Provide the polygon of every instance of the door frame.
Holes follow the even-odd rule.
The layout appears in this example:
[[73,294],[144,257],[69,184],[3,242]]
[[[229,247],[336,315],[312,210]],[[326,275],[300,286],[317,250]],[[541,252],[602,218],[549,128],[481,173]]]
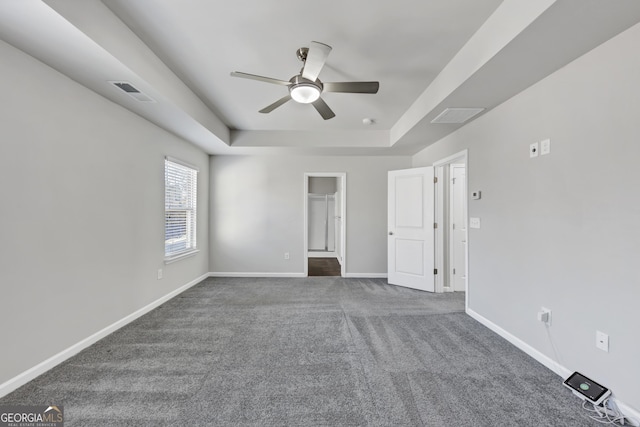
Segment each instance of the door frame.
[[[462,216],[464,221],[466,234],[465,241],[466,243],[468,235],[468,221],[466,217],[467,213],[466,180],[466,164],[454,162],[449,164],[449,186],[448,190],[449,198],[448,221],[449,222],[448,251],[449,260],[450,261],[455,258],[454,235],[454,231],[450,224],[453,219],[454,209],[454,201],[453,197],[454,193],[453,174],[452,170],[456,167],[462,166],[464,170],[464,180],[463,184],[465,195],[465,197],[462,202]],[[450,286],[452,291],[456,291],[455,280],[457,280],[453,276],[453,267],[449,261],[448,270],[447,272]],[[467,244],[465,243],[465,268],[464,291],[466,291],[467,283],[466,275],[467,261],[466,263],[467,257],[466,250]]]
[[304,210],[303,221],[304,233],[303,231],[304,240],[303,244],[304,276],[308,276],[308,212],[309,180],[310,177],[333,177],[337,178],[337,184],[340,194],[340,214],[341,220],[339,233],[340,247],[342,251],[342,259],[338,258],[341,265],[341,277],[346,277],[346,265],[347,259],[346,252],[346,192],[347,188],[346,181],[346,172],[306,172],[303,181],[304,189],[303,193],[304,195],[303,204]]
[[[466,200],[464,204],[464,215],[468,220],[468,181],[469,173],[468,150],[466,149],[457,153],[442,159],[433,163],[435,176],[437,177],[435,201],[435,214],[436,222],[440,226],[436,229],[435,238],[435,263],[437,270],[444,273],[436,275],[436,292],[450,291],[444,287],[444,277],[448,273],[445,267],[450,256],[449,251],[445,251],[444,227],[448,222],[448,218],[444,215],[448,215],[449,209],[449,204],[445,197],[449,193],[448,176],[445,170],[450,164],[464,164],[466,172],[464,184],[465,188]],[[467,244],[465,250],[466,284],[465,287],[465,306],[468,306],[469,275],[469,234],[467,234]]]

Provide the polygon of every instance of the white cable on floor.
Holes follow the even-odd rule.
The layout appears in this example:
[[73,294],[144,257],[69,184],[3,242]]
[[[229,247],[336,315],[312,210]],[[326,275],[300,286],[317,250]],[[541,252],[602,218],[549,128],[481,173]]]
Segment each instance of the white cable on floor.
[[619,425],[623,426],[627,423],[630,423],[631,419],[623,415],[613,400],[608,398],[599,406],[585,400],[582,404],[583,409],[591,413],[590,418],[602,424]]

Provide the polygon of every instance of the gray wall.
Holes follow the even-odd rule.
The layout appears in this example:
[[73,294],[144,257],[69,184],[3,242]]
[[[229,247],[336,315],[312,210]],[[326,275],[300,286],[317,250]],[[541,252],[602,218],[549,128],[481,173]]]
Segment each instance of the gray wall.
[[[347,172],[346,273],[355,275],[386,274],[387,171],[410,167],[411,157],[383,157],[229,156],[211,156],[210,270],[219,273],[302,273],[304,269],[304,202],[304,172]],[[284,260],[284,252],[290,252],[290,260]]]
[[[7,44],[0,42],[0,91],[2,98],[0,105],[0,201],[0,239],[2,246],[0,257],[0,341],[3,350],[0,356],[0,384],[208,272],[208,155],[88,90]],[[165,266],[163,262],[164,224],[164,155],[170,155],[200,166],[198,238],[201,252],[193,257]],[[164,280],[156,280],[159,267],[164,269]]]
[[333,194],[337,192],[337,178],[333,177],[309,177],[309,193],[320,194]]
[[[482,190],[482,199],[469,201],[469,216],[481,218],[481,229],[469,229],[469,308],[572,371],[577,370],[610,387],[620,400],[640,410],[640,389],[636,384],[640,374],[640,318],[637,311],[640,298],[640,275],[638,267],[640,232],[640,202],[638,198],[640,181],[640,56],[636,54],[640,37],[640,24],[582,57],[453,134],[414,156],[413,166],[426,165],[466,148],[469,152],[469,190]],[[551,154],[529,159],[529,143],[551,138]],[[610,334],[610,352],[606,353],[594,347],[596,329]],[[552,310],[552,326],[547,330],[535,317],[542,305]]]

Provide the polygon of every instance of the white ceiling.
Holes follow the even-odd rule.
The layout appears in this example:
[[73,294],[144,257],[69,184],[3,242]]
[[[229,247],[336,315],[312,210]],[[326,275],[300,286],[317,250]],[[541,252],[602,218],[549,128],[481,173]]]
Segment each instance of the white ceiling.
[[[108,0],[104,2],[119,17],[208,105],[218,111],[223,122],[234,129],[257,130],[293,130],[362,129],[364,117],[376,118],[378,129],[389,129],[446,64],[497,7],[499,0],[452,0],[432,2],[417,2],[413,0],[378,1],[362,0],[324,0],[311,9],[298,0],[246,1],[234,2],[131,0]],[[296,49],[308,46],[313,39],[334,47],[320,76],[323,81],[379,80],[382,87],[377,95],[323,94],[324,98],[336,112],[335,118],[325,122],[311,106],[289,103],[269,114],[261,114],[257,111],[287,94],[286,87],[230,78],[229,72],[236,70],[286,80],[299,73],[302,63],[296,58]]]
[[[432,0],[428,1],[324,0],[315,4],[292,0],[240,0],[236,2],[207,0],[30,0],[0,2],[0,38],[33,56],[89,88],[213,154],[277,153],[285,151],[320,154],[412,154],[461,126],[429,123],[447,107],[483,107],[487,111],[640,20],[640,2],[633,0],[536,0]],[[302,65],[294,53],[314,40],[334,47],[319,78],[324,81],[380,81],[377,95],[328,93],[322,95],[337,117],[324,121],[312,106],[290,102],[266,115],[257,111],[287,94],[287,87],[230,77],[233,70],[286,80],[298,73]],[[128,81],[157,102],[137,102],[107,82]],[[363,118],[374,118],[374,125],[363,125]]]

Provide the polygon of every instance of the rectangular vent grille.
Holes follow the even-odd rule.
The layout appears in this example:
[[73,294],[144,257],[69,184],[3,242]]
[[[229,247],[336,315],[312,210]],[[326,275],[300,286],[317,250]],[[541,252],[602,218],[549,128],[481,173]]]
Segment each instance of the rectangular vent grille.
[[116,87],[120,89],[138,101],[143,102],[154,102],[156,101],[140,91],[128,82],[111,81],[110,83]]
[[433,123],[458,124],[464,123],[484,110],[484,108],[447,108],[430,122]]
[[114,85],[115,85],[124,91],[128,93],[140,93],[140,91],[138,90],[130,84],[125,82],[115,82]]

